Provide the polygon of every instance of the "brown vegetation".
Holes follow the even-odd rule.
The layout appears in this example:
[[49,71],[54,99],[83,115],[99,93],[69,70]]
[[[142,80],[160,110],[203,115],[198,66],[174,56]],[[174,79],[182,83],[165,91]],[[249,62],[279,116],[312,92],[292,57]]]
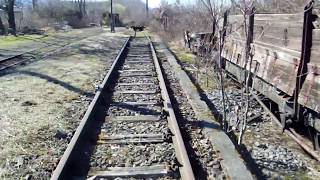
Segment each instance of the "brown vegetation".
[[153,14],[154,16],[153,20],[150,24],[151,28],[156,32],[162,34],[164,39],[181,39],[184,30],[188,30],[192,32],[215,32],[216,25],[221,22],[223,14],[225,10],[230,9],[230,14],[242,14],[241,9],[239,5],[243,6],[244,4],[248,4],[248,2],[252,2],[252,6],[254,6],[256,10],[256,13],[293,13],[302,12],[303,6],[310,0],[221,0],[197,0],[196,3],[184,5],[179,3],[169,4],[167,0],[163,0],[159,8],[153,10]]
[[[272,0],[229,0],[224,1],[214,0],[198,0],[195,5],[183,6],[177,3],[173,5],[169,5],[166,1],[162,1],[160,8],[155,12],[156,20],[152,22],[153,29],[161,35],[163,39],[170,41],[183,39],[183,32],[187,30],[194,32],[201,32],[205,31],[208,34],[213,34],[208,38],[206,34],[204,38],[198,38],[202,41],[194,43],[202,47],[201,54],[197,58],[197,70],[207,72],[211,69],[215,69],[218,74],[216,77],[220,87],[224,113],[221,121],[226,131],[238,129],[240,132],[238,143],[241,144],[242,138],[246,128],[249,107],[250,105],[250,96],[251,90],[249,86],[249,72],[251,71],[252,61],[251,45],[253,38],[253,25],[249,22],[251,22],[255,13],[295,13],[303,11],[303,5],[309,1],[303,0],[292,0],[288,1]],[[240,14],[242,18],[241,22],[244,33],[243,40],[244,38],[244,54],[241,58],[244,63],[244,69],[246,69],[244,80],[244,87],[242,93],[242,98],[240,104],[241,117],[237,123],[236,122],[237,127],[229,127],[226,115],[226,103],[224,98],[226,95],[224,89],[224,74],[221,69],[221,54],[224,47],[224,41],[226,34],[226,20],[227,14],[223,14],[228,11],[234,14]],[[211,51],[212,48],[206,48],[207,40],[209,45],[210,46],[215,44],[215,52]],[[214,36],[218,38],[216,40],[210,37]]]
[[[69,25],[73,28],[79,28],[98,25],[109,25],[110,19],[108,15],[110,12],[110,1],[97,1],[75,0],[65,1],[67,0],[34,0],[30,1],[16,0],[0,0],[0,35],[9,33],[13,34],[17,33],[29,33],[24,30],[41,29],[60,29],[64,30],[70,28]],[[139,0],[118,0],[114,2],[113,8],[114,12],[121,22],[117,25],[132,25],[136,23],[137,25],[145,24],[146,19],[140,17],[146,17],[145,4]]]

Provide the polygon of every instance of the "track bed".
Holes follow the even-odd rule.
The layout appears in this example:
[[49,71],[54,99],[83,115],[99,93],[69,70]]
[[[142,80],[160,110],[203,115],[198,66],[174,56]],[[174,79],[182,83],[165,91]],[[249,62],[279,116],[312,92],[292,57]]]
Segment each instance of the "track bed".
[[53,174],[52,179],[67,179],[77,177],[95,179],[108,179],[123,178],[144,179],[148,178],[157,179],[194,179],[193,173],[191,167],[181,135],[165,85],[157,58],[153,47],[148,38],[132,38],[127,41],[111,69],[105,79],[100,91],[96,95],[87,112],[70,143],[56,170]]

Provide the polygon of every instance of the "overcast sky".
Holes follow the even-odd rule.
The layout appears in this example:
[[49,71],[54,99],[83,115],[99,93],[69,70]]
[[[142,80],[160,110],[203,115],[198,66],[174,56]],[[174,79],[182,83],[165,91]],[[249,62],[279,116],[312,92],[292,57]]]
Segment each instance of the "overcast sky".
[[[161,0],[149,0],[149,7],[153,8],[158,7],[159,7]],[[193,3],[197,0],[180,0],[181,3],[186,3],[188,4]],[[170,3],[174,3],[177,1],[175,0],[166,0]],[[86,0],[89,1],[107,1],[105,0]],[[146,0],[141,0],[142,2],[146,2]],[[114,0],[115,4],[117,0]]]
[[[161,1],[162,0],[149,0],[149,5],[151,8],[158,7]],[[197,0],[180,0],[181,3],[186,3],[188,4],[193,3]],[[177,1],[175,0],[166,0],[170,3],[173,3]],[[140,0],[143,1],[145,2],[145,0]]]
[[149,0],[149,6],[153,8],[158,6],[160,4],[161,0]]
[[[162,0],[149,0],[149,5],[151,8],[158,7],[161,1]],[[168,2],[172,1],[170,2],[175,2],[175,0],[168,0]],[[146,0],[141,0],[144,1]]]

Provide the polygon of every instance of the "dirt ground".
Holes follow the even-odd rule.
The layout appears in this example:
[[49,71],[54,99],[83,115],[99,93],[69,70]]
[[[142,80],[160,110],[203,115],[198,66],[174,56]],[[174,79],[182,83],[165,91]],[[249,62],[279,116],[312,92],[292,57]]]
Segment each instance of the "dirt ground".
[[[0,77],[0,175],[0,179],[20,179],[24,178],[39,179],[49,179],[51,174],[58,162],[60,157],[63,153],[90,101],[93,98],[96,88],[101,82],[108,69],[111,65],[119,50],[127,38],[128,30],[122,30],[122,32],[114,33],[110,33],[106,31],[102,33],[91,33],[91,37],[71,44],[55,54],[47,58],[12,70]],[[23,47],[32,47],[33,42],[29,42],[29,45],[24,42]],[[86,33],[90,34],[90,30],[86,30]],[[73,36],[78,36],[76,32]]]

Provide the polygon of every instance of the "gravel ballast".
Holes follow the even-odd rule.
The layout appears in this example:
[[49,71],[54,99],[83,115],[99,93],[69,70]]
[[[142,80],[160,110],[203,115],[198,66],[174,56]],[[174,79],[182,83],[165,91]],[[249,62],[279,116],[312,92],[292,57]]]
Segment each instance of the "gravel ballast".
[[120,33],[103,33],[71,44],[62,49],[49,57],[27,65],[18,67],[1,76],[0,95],[0,138],[0,179],[19,179],[23,178],[40,179],[49,179],[52,172],[57,164],[95,92],[95,90],[102,80],[108,69],[111,65],[119,50],[127,38],[127,36]]
[[195,175],[198,179],[223,179],[228,178],[222,168],[221,163],[222,159],[219,152],[213,146],[211,142],[207,137],[203,135],[201,124],[201,121],[197,118],[193,109],[190,104],[184,91],[180,84],[178,79],[174,72],[174,70],[167,60],[166,56],[162,53],[160,45],[155,45],[157,52],[165,77],[173,105],[182,132],[185,140],[185,142],[189,156]]
[[[239,149],[252,171],[254,172],[258,179],[319,179],[320,175],[320,168],[319,163],[303,151],[300,146],[284,133],[282,131],[279,127],[255,100],[251,99],[248,113],[249,119],[253,118],[251,122],[248,123],[247,129],[243,139],[243,143]],[[217,78],[217,72],[213,72],[213,68],[211,66],[205,75],[204,65],[197,65],[201,68],[195,70],[196,65],[195,63],[198,59],[194,57],[194,61],[186,60],[178,54],[181,52],[187,52],[188,50],[184,49],[180,43],[172,43],[171,47],[174,49],[174,54],[179,55],[179,63],[183,69],[198,87],[201,92],[201,95],[208,105],[210,105],[211,110],[217,117],[222,115],[221,92],[219,88],[219,82]],[[239,107],[242,93],[237,84],[228,78],[225,78],[225,84],[227,99],[227,119],[231,121],[235,121],[239,118],[237,109],[244,109]],[[238,134],[236,131],[235,135],[230,136],[236,144]],[[209,77],[209,87],[205,82],[207,77]]]

